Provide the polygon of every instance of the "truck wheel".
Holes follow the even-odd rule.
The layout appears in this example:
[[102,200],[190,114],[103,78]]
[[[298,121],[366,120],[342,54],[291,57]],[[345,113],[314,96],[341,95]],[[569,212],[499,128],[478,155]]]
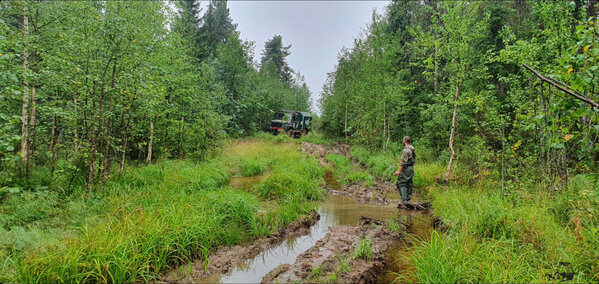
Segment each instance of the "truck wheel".
[[288,130],[287,133],[288,136],[292,138],[294,138],[294,131],[292,130]]

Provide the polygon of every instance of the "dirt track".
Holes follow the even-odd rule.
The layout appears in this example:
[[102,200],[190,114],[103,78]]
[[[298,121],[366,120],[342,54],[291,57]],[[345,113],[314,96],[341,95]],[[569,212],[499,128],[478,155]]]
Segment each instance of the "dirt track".
[[[402,230],[392,231],[387,228],[386,222],[372,220],[368,218],[363,218],[362,223],[356,227],[340,226],[332,227],[326,237],[320,240],[311,248],[298,256],[294,264],[283,264],[264,277],[263,283],[272,283],[309,282],[360,283],[376,283],[377,275],[383,271],[386,266],[385,253],[390,246],[399,240],[401,233],[406,228],[401,225]],[[369,260],[354,256],[354,251],[365,238],[371,241],[372,254]],[[349,271],[342,271],[341,262],[348,264]]]
[[316,223],[320,217],[316,211],[312,210],[309,216],[293,222],[285,228],[267,237],[258,239],[250,244],[230,246],[231,247],[223,247],[219,249],[209,257],[207,268],[204,261],[197,260],[192,263],[191,274],[189,271],[189,266],[185,265],[164,276],[162,280],[167,282],[184,283],[199,282],[199,280],[205,279],[215,274],[223,274],[228,272],[234,267],[256,256],[262,251],[277,246],[285,240],[291,238],[297,237],[309,233],[310,227]]
[[[376,283],[389,267],[387,261],[390,248],[397,245],[404,234],[408,232],[411,224],[401,223],[395,219],[375,220],[363,216],[360,222],[330,226],[319,238],[314,245],[302,252],[295,258],[288,259],[292,264],[282,264],[269,271],[262,279],[263,283],[321,282],[334,283]],[[310,233],[311,228],[321,216],[313,210],[310,216],[294,222],[284,229],[268,237],[257,239],[251,244],[224,247],[210,255],[208,262],[196,260],[190,265],[185,265],[163,277],[162,281],[183,283],[196,282],[211,282],[220,281],[219,275],[224,275],[245,262],[258,256],[261,252],[274,247],[290,239]],[[303,152],[313,155],[318,159],[319,165],[325,168],[325,187],[329,195],[346,196],[365,206],[390,207],[389,202],[385,196],[396,189],[394,185],[380,180],[375,181],[372,186],[365,186],[363,182],[343,186],[336,180],[331,170],[333,166],[324,158],[330,153],[344,155],[349,158],[350,148],[347,144],[334,143],[326,146],[303,142],[301,148]],[[368,260],[354,256],[354,251],[365,238],[371,242],[372,255]],[[356,168],[361,166],[352,159],[352,166]],[[387,222],[396,222],[392,231]]]
[[[386,192],[395,190],[395,185],[385,181],[377,180],[370,186],[365,186],[363,182],[356,182],[343,186],[336,181],[330,170],[325,170],[325,186],[328,194],[337,195],[341,195],[350,197],[361,203],[369,203],[381,205],[387,204]],[[313,155],[318,159],[320,166],[326,169],[334,168],[326,159],[326,155],[332,153],[346,156],[352,163],[355,168],[363,168],[350,157],[350,145],[339,143],[332,143],[328,145],[315,144],[307,142],[302,142],[301,151]]]

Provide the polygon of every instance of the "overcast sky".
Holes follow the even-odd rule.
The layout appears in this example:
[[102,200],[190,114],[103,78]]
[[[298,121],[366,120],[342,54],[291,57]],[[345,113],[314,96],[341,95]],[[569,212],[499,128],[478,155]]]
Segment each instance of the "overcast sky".
[[353,43],[353,38],[357,37],[362,30],[371,19],[372,12],[375,8],[380,15],[389,1],[238,1],[232,0],[227,3],[233,20],[237,24],[242,39],[256,42],[255,60],[259,60],[265,41],[277,34],[282,35],[284,45],[292,45],[288,59],[289,66],[304,76],[312,94],[313,104],[316,109],[316,101],[319,96],[327,73],[332,71],[336,62],[338,52],[343,47],[351,47]]

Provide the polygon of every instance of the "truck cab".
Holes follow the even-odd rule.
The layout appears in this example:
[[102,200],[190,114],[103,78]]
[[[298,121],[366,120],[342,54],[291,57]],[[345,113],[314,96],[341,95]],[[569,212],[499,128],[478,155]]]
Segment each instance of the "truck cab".
[[311,122],[312,118],[311,114],[307,112],[291,111],[277,111],[274,116],[274,118],[271,122],[270,131],[272,134],[277,135],[282,132],[283,132],[292,137],[300,137],[307,134],[311,129]]

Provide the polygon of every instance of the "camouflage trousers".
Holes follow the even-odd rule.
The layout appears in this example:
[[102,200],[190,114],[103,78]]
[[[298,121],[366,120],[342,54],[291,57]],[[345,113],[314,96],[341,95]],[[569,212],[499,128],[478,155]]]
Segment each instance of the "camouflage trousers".
[[410,201],[413,189],[413,181],[412,181],[414,174],[414,167],[412,166],[406,166],[399,175],[398,178],[396,185],[399,192],[402,198],[403,203],[404,202],[408,202]]

